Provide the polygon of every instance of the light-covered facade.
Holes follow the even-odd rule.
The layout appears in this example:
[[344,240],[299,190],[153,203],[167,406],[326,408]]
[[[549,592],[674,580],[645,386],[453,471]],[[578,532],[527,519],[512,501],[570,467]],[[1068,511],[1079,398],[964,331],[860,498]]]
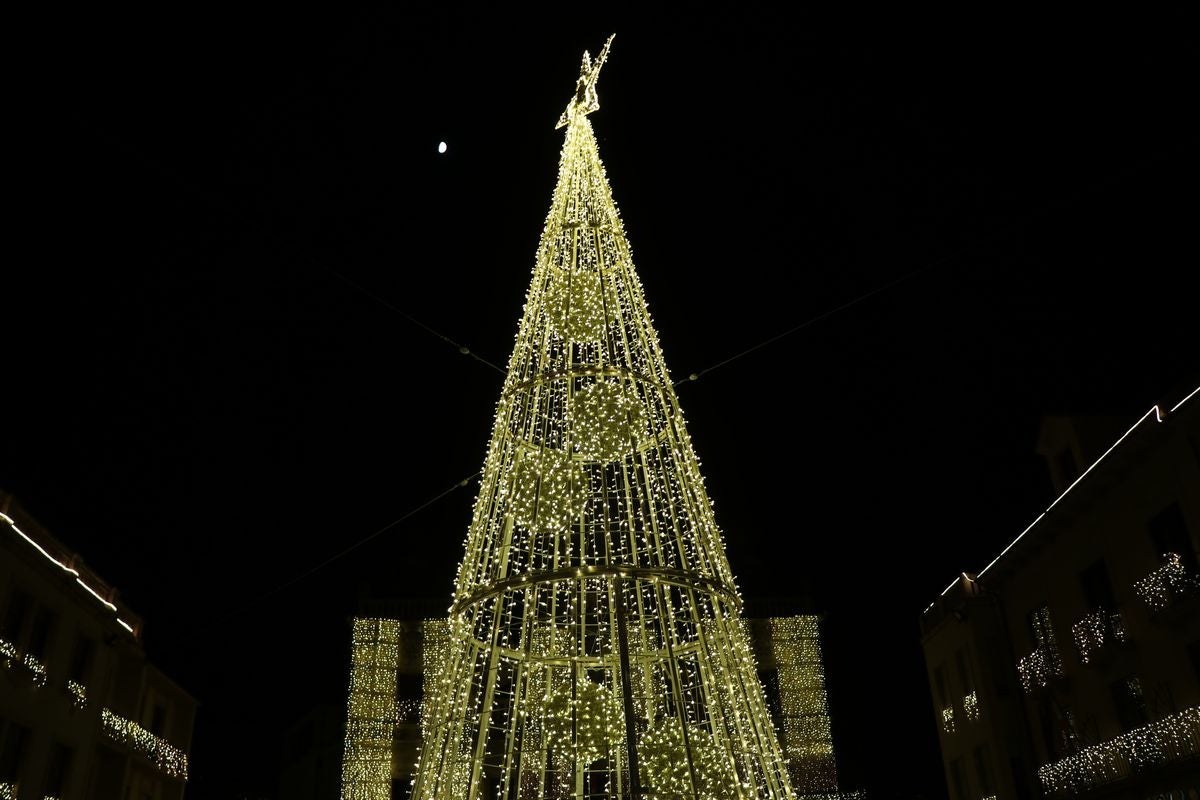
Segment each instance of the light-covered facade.
[[1200,792],[1200,395],[1194,392],[1148,410],[1139,419],[1049,417],[1044,421],[1037,447],[1049,467],[1058,498],[982,570],[956,578],[921,616],[922,639],[951,800],[1010,800],[1038,797],[1184,798]]
[[[446,618],[395,619],[386,615],[398,609],[377,603],[373,614],[353,619],[343,763],[342,800],[404,800],[408,797],[421,738],[420,723],[428,708],[423,699],[435,689],[449,630]],[[831,726],[820,631],[820,618],[814,614],[746,619],[746,629],[766,696],[771,723],[777,732],[796,797],[814,800],[851,800],[859,794],[840,790]]]
[[179,800],[184,794],[196,701],[147,660],[141,641],[142,620],[121,602],[114,590],[30,516],[10,494],[0,492],[0,798],[23,800],[82,800],[86,798],[137,798],[141,800]]

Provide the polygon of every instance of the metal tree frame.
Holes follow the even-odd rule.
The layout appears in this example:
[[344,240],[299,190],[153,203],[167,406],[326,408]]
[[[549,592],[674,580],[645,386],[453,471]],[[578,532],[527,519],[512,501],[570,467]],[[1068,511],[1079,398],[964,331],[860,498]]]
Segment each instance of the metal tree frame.
[[421,800],[595,798],[720,800],[793,797],[786,765],[767,712],[722,540],[651,320],[587,115],[599,107],[594,85],[612,38],[593,64],[586,52],[575,94],[558,123],[567,130],[557,181],[496,417],[453,599],[440,670],[423,715],[423,748],[411,796]]

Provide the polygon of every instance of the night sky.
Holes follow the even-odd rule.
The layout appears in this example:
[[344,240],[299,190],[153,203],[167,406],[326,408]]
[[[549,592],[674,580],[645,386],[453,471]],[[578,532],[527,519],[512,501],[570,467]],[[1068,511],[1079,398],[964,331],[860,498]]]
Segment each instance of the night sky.
[[[1109,413],[1132,422],[1156,402],[1173,402],[1200,383],[1195,289],[1195,181],[1187,109],[1195,102],[1181,20],[995,16],[823,20],[756,13],[698,16],[560,14],[541,21],[480,12],[395,10],[146,16],[106,9],[94,16],[52,19],[26,40],[7,116],[12,233],[0,288],[5,357],[0,482],[144,616],[147,654],[199,701],[188,798],[275,796],[282,732],[314,705],[345,702],[349,620],[361,592],[448,601],[475,495],[476,481],[411,514],[481,468],[503,375],[511,347],[556,175],[562,133],[552,127],[573,91],[580,55],[617,31],[592,120],[667,361],[680,386],[679,395],[744,597],[797,596],[826,615],[829,680],[844,784],[884,797],[944,797],[934,718],[919,643],[918,614],[960,570],[978,571],[1052,500],[1049,479],[1032,447],[1044,412]],[[402,521],[342,557],[330,558],[402,517]]]

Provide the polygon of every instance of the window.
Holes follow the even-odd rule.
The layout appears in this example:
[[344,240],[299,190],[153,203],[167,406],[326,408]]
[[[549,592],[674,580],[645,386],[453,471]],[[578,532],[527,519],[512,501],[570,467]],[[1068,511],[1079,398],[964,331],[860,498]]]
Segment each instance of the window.
[[155,702],[152,712],[149,729],[151,733],[161,737],[165,737],[166,729],[167,710],[165,705],[160,702]]
[[1074,713],[1070,707],[1055,700],[1049,696],[1043,696],[1040,700],[1038,708],[1038,716],[1041,727],[1043,745],[1048,760],[1056,760],[1067,756],[1077,751],[1079,746]]
[[32,610],[32,597],[26,592],[14,589],[0,624],[0,638],[12,644],[18,644],[22,639],[27,618]]
[[940,666],[935,669],[933,673],[936,697],[940,709],[949,705],[947,687],[943,668]]
[[990,755],[988,746],[986,744],[974,749],[973,754],[977,778],[981,795],[987,797],[994,795],[996,791],[990,765]]
[[1105,559],[1099,558],[1080,574],[1080,581],[1085,601],[1089,610],[1094,611],[1102,609],[1111,610],[1115,609],[1116,603],[1112,588],[1110,576]]
[[974,692],[975,689],[966,646],[958,650],[956,654],[956,663],[960,687],[964,695],[968,695]]
[[1149,716],[1140,679],[1135,675],[1130,675],[1116,681],[1110,685],[1110,691],[1119,724],[1123,733],[1141,727],[1149,722]]
[[31,655],[39,660],[44,659],[50,643],[55,621],[55,614],[48,608],[43,606],[38,608],[33,617],[33,621],[26,650]]
[[0,781],[18,783],[22,776],[26,748],[29,737],[29,731],[24,727],[13,722],[0,720]]
[[952,789],[952,795],[955,800],[966,800],[967,796],[967,792],[962,768],[961,759],[957,758],[951,761],[950,766]]
[[1048,606],[1044,605],[1032,611],[1026,616],[1032,645],[1036,648],[1045,645],[1051,645],[1054,641],[1054,635]]
[[94,641],[81,634],[76,640],[69,671],[68,678],[82,685],[87,687],[95,645]]
[[67,787],[73,752],[70,747],[60,742],[54,742],[50,754],[44,790],[44,794],[48,797],[60,797],[64,794]]
[[1150,520],[1147,526],[1157,555],[1161,558],[1167,553],[1177,553],[1181,558],[1183,565],[1192,573],[1200,572],[1196,551],[1181,510],[1178,503],[1172,503]]

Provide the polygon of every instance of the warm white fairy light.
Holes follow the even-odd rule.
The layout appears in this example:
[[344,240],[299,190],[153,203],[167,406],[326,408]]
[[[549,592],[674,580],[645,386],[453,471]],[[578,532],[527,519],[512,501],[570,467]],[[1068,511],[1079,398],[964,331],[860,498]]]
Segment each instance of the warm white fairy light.
[[46,667],[32,653],[24,652],[8,641],[0,638],[0,658],[6,666],[10,668],[14,665],[20,665],[30,674],[35,685],[40,688],[45,686],[47,679]]
[[354,618],[352,629],[352,647],[340,800],[391,800],[392,747],[398,716],[396,697],[397,671],[399,653],[400,623],[395,620],[374,618]]
[[1072,626],[1072,635],[1082,663],[1087,664],[1094,658],[1096,653],[1107,645],[1124,644],[1128,639],[1120,612],[1099,609],[1088,614]]
[[171,777],[186,781],[188,774],[188,761],[186,753],[162,738],[152,733],[133,721],[119,715],[107,708],[101,710],[101,721],[102,729],[109,738],[125,745],[149,760],[161,771]]
[[1192,707],[1124,734],[1114,739],[1084,749],[1058,761],[1042,766],[1037,772],[1047,794],[1075,793],[1123,779],[1153,766],[1200,756],[1200,707]]
[[1053,623],[1047,608],[1043,607],[1036,612],[1036,620],[1035,635],[1037,644],[1033,651],[1020,659],[1017,664],[1019,676],[1025,693],[1031,693],[1036,690],[1048,688],[1052,681],[1063,676],[1063,666]]
[[815,615],[768,619],[772,653],[776,662],[781,714],[781,744],[788,759],[792,785],[797,792],[834,792],[838,786],[819,630],[819,619]]
[[1046,644],[1038,647],[1018,661],[1018,670],[1024,691],[1030,693],[1037,689],[1043,689],[1048,687],[1053,679],[1063,675],[1063,669],[1060,655],[1056,645]]
[[625,737],[624,716],[618,697],[608,688],[585,678],[574,685],[551,686],[545,697],[540,711],[546,744],[558,758],[589,764],[620,747]]
[[411,793],[414,800],[538,800],[600,792],[631,796],[634,774],[666,800],[672,791],[727,800],[794,798],[738,611],[740,602],[722,541],[598,152],[587,114],[598,106],[594,84],[608,46],[595,63],[585,58],[575,96],[561,120],[567,128],[560,169],[494,424],[443,639],[426,647],[426,697],[422,715],[423,743]]
[[86,687],[81,683],[75,680],[67,680],[67,690],[71,697],[74,708],[81,710],[87,707],[87,700]]
[[972,691],[963,697],[963,707],[964,715],[967,720],[974,722],[979,720],[981,716],[980,706],[976,691]]
[[400,698],[396,700],[396,722],[400,724],[407,724],[418,723],[420,719],[421,705],[420,699],[410,698]]
[[947,705],[941,709],[941,722],[943,731],[948,734],[952,733],[956,730],[955,721],[955,715],[953,705]]
[[0,781],[0,800],[18,800],[17,789],[17,785],[7,781]]
[[1165,563],[1144,578],[1135,582],[1135,589],[1141,599],[1153,612],[1161,611],[1167,608],[1177,599],[1200,591],[1200,577],[1187,569],[1178,553],[1166,553],[1164,557]]

